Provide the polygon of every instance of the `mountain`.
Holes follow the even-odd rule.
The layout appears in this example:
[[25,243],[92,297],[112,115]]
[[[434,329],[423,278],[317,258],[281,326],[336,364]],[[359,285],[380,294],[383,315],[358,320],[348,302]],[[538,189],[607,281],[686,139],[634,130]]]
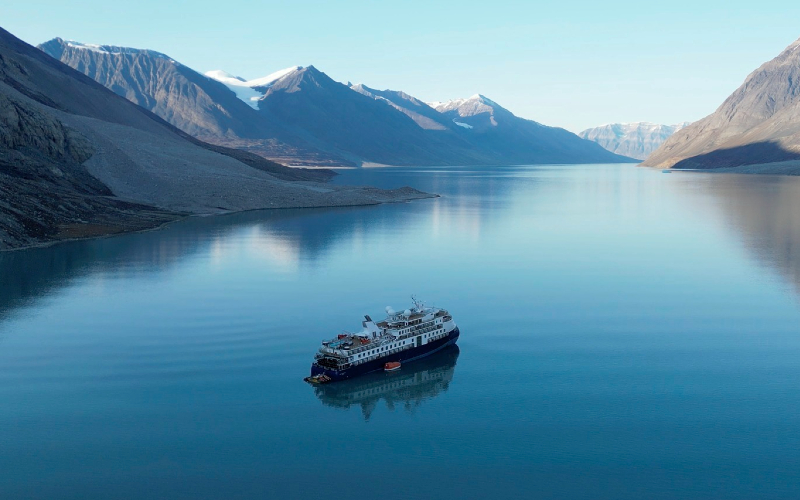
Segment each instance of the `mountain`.
[[740,171],[775,171],[800,173],[800,38],[774,59],[766,63],[748,76],[743,84],[712,114],[676,133],[648,158],[644,165],[665,168],[691,168],[708,169],[752,166]]
[[284,127],[315,145],[356,162],[366,161],[385,164],[411,165],[415,164],[442,165],[471,163],[479,160],[480,156],[470,151],[469,144],[456,137],[429,133],[408,116],[383,102],[354,91],[344,84],[335,81],[314,67],[310,66],[292,72],[279,79],[269,86],[259,104],[259,111],[278,120]]
[[583,139],[564,129],[546,126],[537,122],[520,118],[490,99],[480,94],[464,99],[457,99],[442,103],[435,103],[435,110],[447,119],[453,128],[457,129],[477,149],[485,152],[496,162],[509,164],[532,163],[587,163],[610,162],[630,162],[635,160],[606,151],[596,143]]
[[[221,72],[205,76],[161,53],[150,50],[104,45],[94,45],[55,38],[38,46],[42,51],[81,72],[123,97],[152,112],[176,127],[198,139],[215,144],[249,151],[277,161],[285,161],[300,158],[313,165],[329,165],[345,161],[320,151],[299,138],[287,133],[285,129],[257,112],[257,101],[264,93],[247,87],[246,82]],[[265,78],[252,82],[256,85],[266,85]]]
[[677,131],[687,126],[690,122],[674,125],[663,125],[645,122],[621,123],[609,124],[585,130],[577,134],[583,138],[595,142],[611,152],[640,160],[644,160],[668,138]]
[[474,130],[466,127],[448,111],[442,112],[403,92],[371,89],[362,85],[349,86],[335,81],[313,66],[288,68],[251,81],[217,69],[202,75],[158,52],[110,46],[97,46],[55,39],[40,45],[41,49],[194,136],[211,143],[242,149],[272,159],[289,163],[324,165],[360,165],[366,162],[400,165],[482,165],[502,163],[591,163],[628,161],[566,131],[518,118],[503,108],[494,105],[503,118],[495,128]]
[[111,91],[84,75],[0,29],[0,250],[77,237],[85,237],[148,228],[191,214],[206,214],[271,207],[297,207],[365,204],[424,196],[413,190],[384,191],[375,189],[333,186],[311,181],[325,179],[328,174],[289,168],[245,152],[211,145],[191,137],[150,112]]

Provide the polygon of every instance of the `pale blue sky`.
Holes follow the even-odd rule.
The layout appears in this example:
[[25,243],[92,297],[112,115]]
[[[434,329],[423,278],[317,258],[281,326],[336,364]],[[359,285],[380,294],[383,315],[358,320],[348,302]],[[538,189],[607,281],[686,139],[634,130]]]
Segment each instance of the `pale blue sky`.
[[57,36],[87,42],[156,49],[197,70],[221,69],[251,79],[288,66],[313,64],[336,80],[360,82],[372,87],[398,89],[428,101],[464,97],[481,92],[518,115],[575,131],[604,123],[626,121],[680,122],[696,120],[713,111],[754,69],[800,37],[800,1],[765,2],[725,1],[564,1],[543,3],[516,1],[472,2],[439,1],[330,1],[254,2],[219,0],[110,2],[106,0],[41,0],[0,6],[0,25],[33,45]]

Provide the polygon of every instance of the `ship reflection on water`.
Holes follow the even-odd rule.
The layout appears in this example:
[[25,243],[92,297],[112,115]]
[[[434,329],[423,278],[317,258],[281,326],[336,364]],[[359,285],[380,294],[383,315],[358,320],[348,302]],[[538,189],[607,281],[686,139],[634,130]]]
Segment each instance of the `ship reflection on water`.
[[369,420],[381,399],[385,400],[387,408],[392,411],[401,406],[408,412],[412,412],[426,400],[433,398],[448,390],[453,377],[458,357],[460,353],[458,346],[454,345],[440,352],[414,362],[403,365],[400,371],[391,373],[381,372],[372,373],[357,378],[335,383],[315,386],[315,393],[325,406],[346,409],[356,405],[360,406],[365,420]]

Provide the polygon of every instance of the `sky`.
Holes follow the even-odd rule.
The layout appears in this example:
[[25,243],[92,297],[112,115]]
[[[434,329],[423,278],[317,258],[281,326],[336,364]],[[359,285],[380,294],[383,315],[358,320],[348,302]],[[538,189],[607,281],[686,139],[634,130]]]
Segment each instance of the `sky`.
[[606,123],[645,121],[668,124],[697,120],[714,111],[747,75],[800,37],[800,1],[759,2],[732,0],[643,2],[623,0],[608,2],[563,0],[556,2],[514,1],[473,2],[437,1],[294,0],[290,2],[219,0],[110,2],[106,0],[33,0],[0,6],[0,26],[33,45],[58,37],[92,43],[155,49],[200,72],[219,69],[250,79],[293,65],[313,65],[339,82],[363,83],[372,88],[402,90],[425,101],[441,101],[481,93],[522,117],[575,132]]

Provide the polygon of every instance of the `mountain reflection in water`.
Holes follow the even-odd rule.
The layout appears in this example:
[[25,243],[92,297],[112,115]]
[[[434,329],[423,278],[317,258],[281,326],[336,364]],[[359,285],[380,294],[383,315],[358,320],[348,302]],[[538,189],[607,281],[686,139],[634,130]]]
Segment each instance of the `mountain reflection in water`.
[[800,178],[785,176],[772,176],[732,174],[710,174],[690,172],[671,177],[675,181],[664,184],[674,189],[699,212],[718,217],[722,222],[743,245],[760,265],[776,272],[800,294]]
[[301,264],[314,264],[339,242],[351,240],[357,235],[387,224],[397,224],[400,216],[396,210],[388,210],[384,207],[350,207],[323,209],[297,209],[254,211],[214,217],[196,217],[172,224],[161,230],[81,241],[67,242],[48,247],[0,253],[0,321],[7,318],[16,308],[32,306],[45,297],[71,285],[76,281],[98,276],[131,277],[138,275],[164,273],[198,255],[220,261],[243,250],[292,273]]
[[315,386],[315,393],[324,405],[337,408],[348,409],[352,406],[360,406],[365,420],[368,421],[381,399],[385,401],[388,409],[393,411],[400,405],[408,412],[412,412],[426,400],[439,396],[442,392],[446,392],[453,378],[460,349],[454,345],[440,352],[414,362],[404,364],[398,373],[376,372],[346,381]]

